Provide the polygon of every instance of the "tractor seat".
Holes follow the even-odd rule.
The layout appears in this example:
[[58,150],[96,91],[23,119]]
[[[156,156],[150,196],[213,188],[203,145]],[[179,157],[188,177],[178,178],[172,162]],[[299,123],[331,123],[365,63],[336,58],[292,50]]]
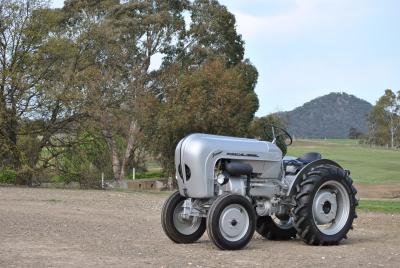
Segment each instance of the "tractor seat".
[[312,162],[318,160],[322,159],[322,155],[320,153],[316,152],[309,152],[298,158],[297,160],[303,163],[303,164],[307,164]]

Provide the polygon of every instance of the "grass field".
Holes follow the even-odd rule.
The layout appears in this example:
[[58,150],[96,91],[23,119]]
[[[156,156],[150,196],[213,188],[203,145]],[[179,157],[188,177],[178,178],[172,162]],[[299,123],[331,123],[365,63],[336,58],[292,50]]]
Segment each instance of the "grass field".
[[400,213],[400,200],[372,200],[364,199],[359,202],[359,204],[358,209],[375,212],[394,213]]
[[357,140],[339,139],[330,139],[326,140],[296,140],[289,149],[288,155],[299,156],[307,152],[320,152],[324,158],[332,159],[351,171],[351,176],[356,183],[375,184],[396,182],[400,182],[400,151],[389,150],[382,148],[373,148],[363,145],[359,145]]

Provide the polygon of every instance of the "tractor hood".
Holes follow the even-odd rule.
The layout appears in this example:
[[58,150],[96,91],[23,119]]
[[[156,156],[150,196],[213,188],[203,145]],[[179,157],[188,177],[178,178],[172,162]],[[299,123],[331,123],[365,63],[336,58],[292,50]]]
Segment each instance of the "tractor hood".
[[250,161],[260,164],[260,170],[265,170],[268,163],[275,162],[281,162],[282,158],[282,152],[274,143],[251,139],[222,136],[203,134],[191,134],[180,141],[177,146],[175,152],[176,175],[178,183],[179,189],[182,195],[198,198],[212,197],[214,185],[214,168],[217,161],[222,158],[243,161]]

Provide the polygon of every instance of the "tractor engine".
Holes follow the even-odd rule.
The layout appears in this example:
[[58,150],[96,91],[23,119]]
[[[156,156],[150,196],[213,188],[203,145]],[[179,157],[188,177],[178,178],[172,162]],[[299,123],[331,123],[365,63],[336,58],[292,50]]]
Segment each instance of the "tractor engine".
[[288,187],[278,179],[270,178],[263,178],[258,174],[253,172],[252,164],[245,161],[233,161],[230,159],[221,159],[217,162],[214,180],[215,195],[221,195],[224,193],[233,193],[245,196],[250,196],[255,200],[256,206],[256,211],[259,216],[265,216],[275,214],[281,214],[286,212],[286,207],[281,205],[281,197],[285,197]]

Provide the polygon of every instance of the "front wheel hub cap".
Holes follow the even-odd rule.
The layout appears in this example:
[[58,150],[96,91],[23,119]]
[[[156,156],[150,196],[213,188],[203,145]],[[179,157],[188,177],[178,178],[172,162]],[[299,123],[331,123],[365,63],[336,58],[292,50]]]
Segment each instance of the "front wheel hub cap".
[[220,218],[219,224],[221,232],[224,238],[230,241],[237,241],[244,237],[248,231],[250,222],[248,212],[240,205],[231,205],[225,208],[222,212]]

